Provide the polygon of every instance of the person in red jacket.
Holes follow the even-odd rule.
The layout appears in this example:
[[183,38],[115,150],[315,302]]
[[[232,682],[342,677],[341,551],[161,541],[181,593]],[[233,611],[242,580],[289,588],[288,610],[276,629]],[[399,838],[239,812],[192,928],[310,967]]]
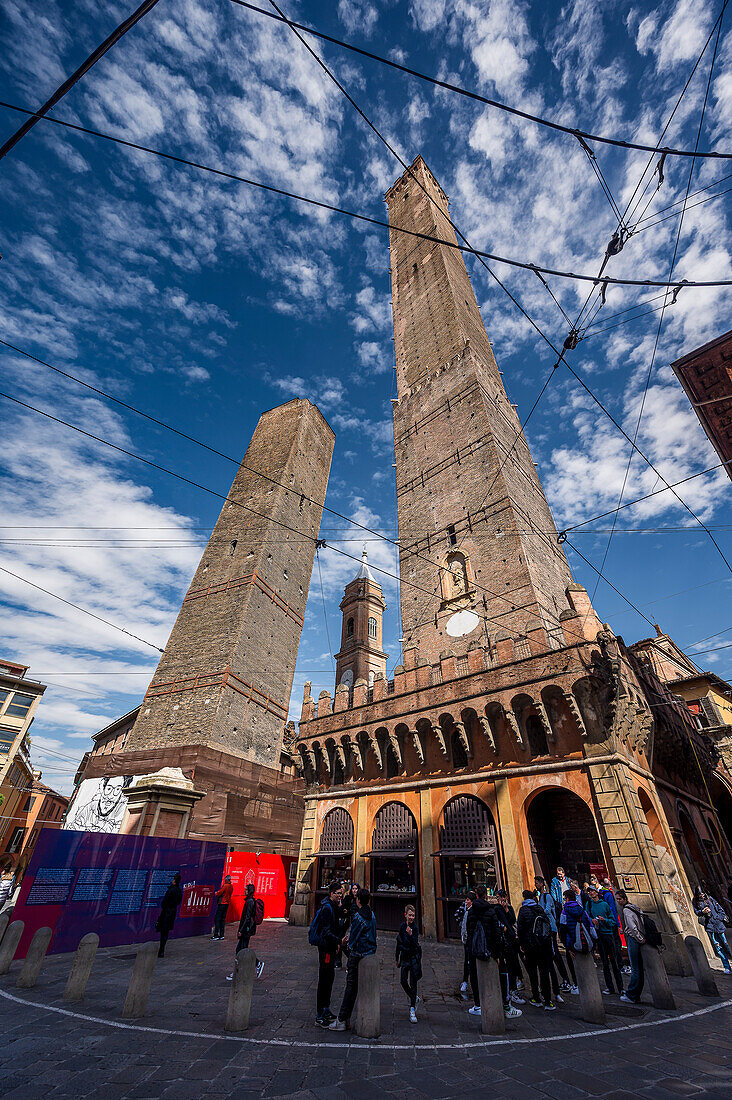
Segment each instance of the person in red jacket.
[[212,939],[217,940],[224,940],[226,916],[233,892],[233,887],[231,883],[231,875],[225,877],[224,883],[215,894],[217,902],[217,906],[215,914]]

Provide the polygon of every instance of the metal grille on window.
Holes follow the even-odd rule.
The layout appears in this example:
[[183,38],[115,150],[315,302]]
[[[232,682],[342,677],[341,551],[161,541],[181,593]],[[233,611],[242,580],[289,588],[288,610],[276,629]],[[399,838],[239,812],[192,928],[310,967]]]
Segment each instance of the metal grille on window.
[[443,824],[440,829],[440,849],[451,851],[464,850],[469,851],[494,850],[494,836],[490,811],[482,801],[470,796],[458,796],[445,807]]
[[319,848],[320,852],[333,852],[352,851],[354,842],[354,829],[353,820],[348,812],[344,808],[337,807],[328,812],[324,819]]
[[374,850],[389,851],[414,850],[416,846],[416,823],[410,811],[401,803],[392,802],[387,804],[376,814],[372,846]]

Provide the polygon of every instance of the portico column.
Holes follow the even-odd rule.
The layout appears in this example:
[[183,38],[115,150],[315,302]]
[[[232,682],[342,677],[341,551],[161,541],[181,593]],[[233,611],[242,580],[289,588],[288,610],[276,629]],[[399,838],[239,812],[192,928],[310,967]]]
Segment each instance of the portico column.
[[432,808],[431,789],[420,789],[420,828],[421,850],[420,882],[422,894],[422,917],[425,937],[436,938],[437,934],[435,880],[435,861],[431,854],[435,849]]
[[507,881],[503,885],[508,891],[514,905],[520,904],[524,884],[519,855],[517,838],[508,783],[507,779],[500,779],[495,781],[496,805],[498,816],[498,825],[503,851]]

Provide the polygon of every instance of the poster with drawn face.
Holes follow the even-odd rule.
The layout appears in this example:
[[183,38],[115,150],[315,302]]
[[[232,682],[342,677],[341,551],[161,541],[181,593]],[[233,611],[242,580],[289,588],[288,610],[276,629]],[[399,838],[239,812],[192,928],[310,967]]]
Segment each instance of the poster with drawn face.
[[123,792],[134,780],[136,776],[113,776],[83,780],[73,799],[64,824],[64,829],[106,833],[118,833],[128,804]]

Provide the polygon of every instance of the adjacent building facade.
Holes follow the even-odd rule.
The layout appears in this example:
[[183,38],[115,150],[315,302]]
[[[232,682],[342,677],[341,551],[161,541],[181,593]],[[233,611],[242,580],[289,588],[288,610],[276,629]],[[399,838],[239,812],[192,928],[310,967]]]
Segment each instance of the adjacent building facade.
[[[306,922],[333,873],[369,884],[381,927],[398,928],[406,899],[416,903],[427,936],[456,936],[454,916],[460,897],[477,883],[507,888],[515,902],[537,872],[550,878],[559,863],[576,876],[608,873],[666,929],[671,967],[685,968],[682,935],[699,930],[689,904],[692,883],[661,800],[657,761],[665,760],[664,791],[690,786],[671,758],[679,743],[710,773],[717,757],[681,702],[649,677],[608,626],[599,622],[585,589],[574,581],[516,413],[506,393],[450,221],[447,198],[420,157],[386,195],[391,225],[441,238],[444,245],[391,230],[391,265],[397,381],[394,415],[404,660],[389,681],[380,667],[362,659],[352,683],[341,661],[335,690],[313,699],[306,684],[298,742],[299,764],[307,785],[305,819],[291,920]],[[348,587],[341,606],[352,652],[369,653],[371,618],[379,639],[381,587],[361,572]],[[691,779],[691,800],[713,817],[702,782]]]
[[732,330],[675,361],[671,365],[704,429],[721,460],[725,463],[728,476],[732,479]]
[[45,685],[28,677],[28,667],[13,662],[0,660],[0,862],[16,867],[21,859],[21,853],[29,841],[28,810],[34,785],[34,773],[30,760],[30,729],[39,703],[46,689]]

